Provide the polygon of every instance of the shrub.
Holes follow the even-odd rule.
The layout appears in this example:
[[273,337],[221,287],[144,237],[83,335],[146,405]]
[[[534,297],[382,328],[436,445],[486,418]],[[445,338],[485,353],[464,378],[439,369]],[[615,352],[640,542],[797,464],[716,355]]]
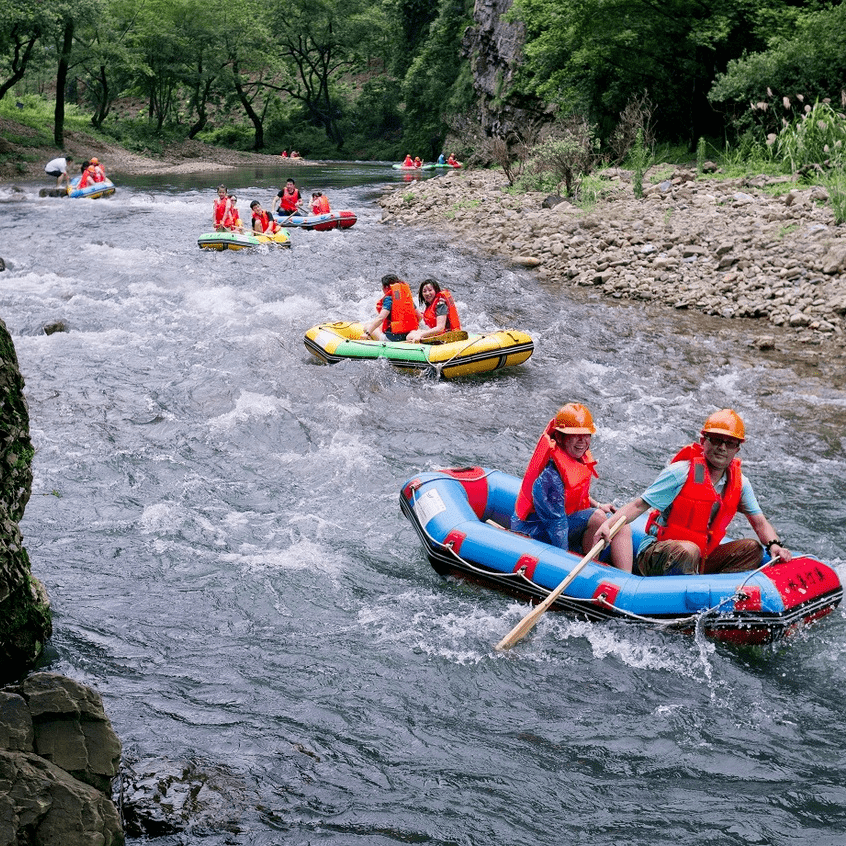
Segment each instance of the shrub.
[[574,115],[558,125],[546,139],[532,148],[526,167],[528,179],[537,186],[535,190],[559,190],[563,183],[566,196],[571,197],[576,196],[582,179],[593,170],[600,161],[598,140],[594,137],[594,131],[585,118]]

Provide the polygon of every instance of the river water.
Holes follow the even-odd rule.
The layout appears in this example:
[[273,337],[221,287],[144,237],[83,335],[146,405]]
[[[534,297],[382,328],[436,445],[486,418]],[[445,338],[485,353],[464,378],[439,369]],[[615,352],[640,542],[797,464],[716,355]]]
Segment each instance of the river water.
[[[845,576],[843,507],[845,396],[842,374],[799,348],[760,353],[748,341],[766,327],[602,300],[589,291],[567,291],[427,231],[379,224],[378,192],[402,179],[385,166],[349,165],[321,168],[244,169],[225,176],[245,212],[254,197],[267,205],[288,174],[359,214],[357,226],[345,232],[292,232],[293,249],[219,254],[198,250],[196,236],[208,228],[217,175],[122,179],[116,196],[98,201],[39,198],[34,184],[21,199],[2,189],[0,312],[14,338],[30,407],[35,481],[22,527],[34,570],[53,599],[55,632],[45,666],[97,688],[124,746],[126,791],[176,822],[191,808],[187,826],[149,839],[155,844],[431,844],[505,846],[512,844],[846,844],[846,621],[840,609],[778,650],[744,651],[623,624],[590,624],[551,614],[508,655],[492,648],[526,610],[512,598],[437,577],[397,505],[401,483],[421,469],[479,464],[521,474],[541,428],[562,402],[585,401],[597,420],[598,495],[622,502],[639,493],[715,407],[734,406],[748,424],[744,464],[766,513],[794,550],[815,553]],[[318,364],[302,346],[303,331],[319,321],[368,316],[387,271],[417,282],[432,275],[453,290],[463,320],[471,329],[518,328],[531,332],[537,352],[523,367],[449,383],[406,375],[380,363]],[[63,320],[68,331],[46,335],[42,326]]]

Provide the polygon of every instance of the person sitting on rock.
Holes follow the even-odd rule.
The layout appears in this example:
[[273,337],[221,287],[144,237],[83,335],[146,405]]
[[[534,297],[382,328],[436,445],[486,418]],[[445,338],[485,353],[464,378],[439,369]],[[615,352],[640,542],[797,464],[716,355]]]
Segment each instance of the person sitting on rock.
[[377,316],[370,323],[365,325],[362,332],[364,338],[377,340],[404,341],[409,333],[418,327],[418,319],[411,291],[407,283],[394,274],[387,274],[381,278],[383,296],[376,304]]

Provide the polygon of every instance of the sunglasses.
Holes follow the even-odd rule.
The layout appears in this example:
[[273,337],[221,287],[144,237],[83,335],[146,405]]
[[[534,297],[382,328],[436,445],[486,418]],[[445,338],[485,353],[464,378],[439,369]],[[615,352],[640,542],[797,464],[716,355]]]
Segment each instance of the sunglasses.
[[741,447],[741,442],[734,439],[721,437],[712,435],[706,434],[705,439],[715,446],[723,445],[729,450],[737,450]]

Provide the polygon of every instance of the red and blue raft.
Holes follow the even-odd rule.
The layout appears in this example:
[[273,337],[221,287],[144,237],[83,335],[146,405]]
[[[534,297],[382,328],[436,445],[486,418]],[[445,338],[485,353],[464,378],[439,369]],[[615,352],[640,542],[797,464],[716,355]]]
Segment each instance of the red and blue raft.
[[[595,561],[588,563],[551,607],[589,621],[615,620],[692,632],[698,629],[712,639],[736,644],[759,645],[775,642],[830,613],[841,602],[843,591],[839,576],[830,566],[811,556],[797,556],[788,563],[766,561],[760,569],[743,573],[656,577],[632,575]],[[565,578],[582,557],[507,530],[522,480],[500,471],[473,467],[420,473],[402,485],[400,507],[418,533],[431,566],[442,576],[452,576],[481,584],[534,603],[542,602]],[[645,515],[631,526],[635,550],[644,537]]]

